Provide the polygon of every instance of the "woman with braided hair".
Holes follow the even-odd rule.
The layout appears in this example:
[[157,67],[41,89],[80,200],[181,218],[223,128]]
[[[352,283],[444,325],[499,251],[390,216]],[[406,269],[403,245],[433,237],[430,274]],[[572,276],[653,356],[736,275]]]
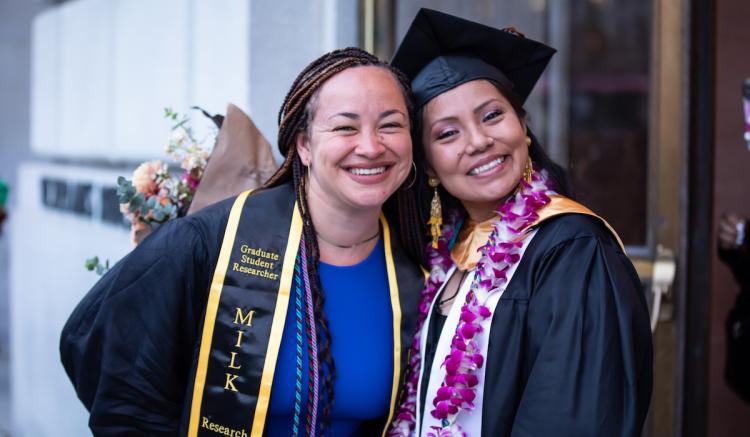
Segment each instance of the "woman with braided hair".
[[420,170],[415,186],[423,189],[425,219],[411,225],[425,230],[426,266],[430,275],[420,301],[417,329],[410,355],[410,365],[397,413],[388,434],[392,436],[640,436],[650,401],[652,378],[652,347],[648,313],[641,284],[614,230],[591,211],[570,199],[562,169],[551,161],[529,130],[523,104],[555,51],[510,29],[496,29],[423,8],[413,22],[391,63],[410,77],[416,108],[415,162]]
[[286,160],[261,189],[239,195],[162,226],[106,274],[80,303],[62,330],[61,358],[81,400],[90,412],[90,427],[96,436],[143,435],[233,436],[290,435],[380,435],[394,413],[399,382],[405,369],[408,340],[415,327],[417,298],[425,277],[403,249],[395,215],[416,211],[403,202],[412,172],[410,124],[410,95],[404,76],[365,51],[351,48],[330,52],[308,65],[296,78],[279,112],[279,148]]

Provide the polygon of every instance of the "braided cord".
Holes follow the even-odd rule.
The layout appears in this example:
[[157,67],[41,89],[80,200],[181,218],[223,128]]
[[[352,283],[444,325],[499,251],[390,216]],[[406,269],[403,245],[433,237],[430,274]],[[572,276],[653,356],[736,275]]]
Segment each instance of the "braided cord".
[[294,408],[292,435],[295,437],[299,436],[299,426],[301,411],[302,383],[302,305],[302,277],[300,255],[298,254],[295,264],[295,305],[296,327],[296,374],[295,385]]
[[317,339],[317,331],[313,311],[313,302],[307,265],[306,248],[306,242],[303,234],[301,244],[301,259],[303,280],[305,288],[305,296],[307,311],[306,323],[307,331],[307,338],[309,361],[309,373],[308,377],[309,381],[308,396],[308,431],[309,435],[313,435],[315,431],[317,423],[319,399],[319,369]]

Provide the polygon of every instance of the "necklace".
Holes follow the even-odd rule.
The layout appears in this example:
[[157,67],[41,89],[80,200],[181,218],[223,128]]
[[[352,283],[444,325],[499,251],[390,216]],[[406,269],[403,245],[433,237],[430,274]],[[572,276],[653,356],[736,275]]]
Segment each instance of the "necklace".
[[375,234],[359,242],[355,243],[351,245],[341,245],[333,242],[325,238],[320,234],[316,232],[317,237],[323,241],[335,247],[343,249],[350,249],[354,248],[371,241],[376,238],[380,235],[380,230],[378,229]]
[[[446,370],[445,376],[432,402],[427,399],[427,404],[436,407],[429,413],[441,422],[428,435],[433,436],[466,435],[458,421],[461,412],[474,409],[478,380],[475,371],[484,366],[484,357],[476,339],[482,334],[481,322],[492,316],[492,311],[478,301],[477,294],[489,295],[502,288],[508,280],[506,272],[521,260],[524,232],[538,217],[537,211],[550,202],[546,171],[534,171],[530,181],[521,180],[518,191],[495,210],[497,215],[487,242],[480,249],[481,255],[475,266],[476,272],[466,299],[461,308],[461,315],[452,340],[450,352],[441,364]],[[421,359],[421,335],[431,304],[453,263],[448,245],[455,232],[458,215],[454,212],[449,215],[436,249],[428,245],[427,252],[430,275],[421,296],[415,334],[412,344],[407,378],[401,401],[388,432],[388,436],[413,436],[416,428],[417,387],[420,379]]]
[[448,297],[444,297],[438,302],[438,306],[441,307],[446,303],[455,298],[460,290],[462,285],[463,285],[465,279],[469,272],[468,270],[463,270],[465,271],[461,271],[461,276],[457,286],[456,287],[455,291],[449,296]]

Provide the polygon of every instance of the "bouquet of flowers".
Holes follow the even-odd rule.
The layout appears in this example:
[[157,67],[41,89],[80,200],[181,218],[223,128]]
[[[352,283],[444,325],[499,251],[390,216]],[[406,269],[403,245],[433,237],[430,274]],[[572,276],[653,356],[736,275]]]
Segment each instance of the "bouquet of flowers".
[[165,108],[165,117],[175,122],[165,153],[174,163],[178,163],[183,171],[181,175],[173,175],[168,164],[160,160],[154,160],[143,163],[134,170],[131,181],[123,177],[118,177],[118,198],[122,212],[131,222],[136,230],[155,223],[161,223],[185,214],[192,200],[208,161],[210,150],[204,146],[204,142],[196,139],[187,116],[181,116],[169,108]]
[[[186,115],[181,115],[169,108],[165,108],[165,117],[174,123],[171,129],[172,133],[165,151],[172,162],[179,165],[182,170],[181,175],[175,176],[168,163],[158,160],[144,162],[135,169],[130,180],[120,176],[117,180],[117,192],[121,212],[131,221],[131,240],[136,245],[157,225],[186,214],[205,170],[210,154],[210,148],[204,146],[205,140],[197,140]],[[85,268],[102,276],[109,268],[109,261],[101,262],[97,256],[85,260]]]
[[[169,220],[194,212],[217,201],[259,186],[276,172],[277,167],[270,144],[247,115],[235,105],[229,104],[226,115],[212,115],[196,106],[217,128],[203,140],[198,139],[189,124],[189,118],[165,108],[165,117],[173,123],[171,135],[166,150],[168,160],[147,161],[136,168],[130,180],[123,177],[118,178],[118,196],[121,212],[131,221],[131,240],[137,245],[154,227]],[[102,263],[97,256],[86,260],[86,268],[101,275],[109,269],[109,261]],[[210,139],[211,148],[203,146]],[[208,167],[210,152],[212,165]],[[197,190],[203,180],[202,189]]]
[[[174,123],[171,129],[172,133],[165,151],[172,162],[179,165],[183,173],[175,177],[168,163],[158,160],[144,162],[135,169],[130,180],[122,176],[117,179],[117,192],[121,212],[131,221],[131,240],[136,245],[157,225],[186,214],[205,170],[210,154],[210,148],[204,146],[205,140],[197,140],[186,115],[181,115],[170,108],[165,108],[164,117]],[[104,274],[109,268],[109,261],[102,263],[97,256],[86,260],[85,268],[100,275]]]

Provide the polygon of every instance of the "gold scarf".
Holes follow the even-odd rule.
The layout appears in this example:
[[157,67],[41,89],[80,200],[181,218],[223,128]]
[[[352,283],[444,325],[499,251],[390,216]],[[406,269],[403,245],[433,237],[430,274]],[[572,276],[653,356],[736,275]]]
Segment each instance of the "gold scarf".
[[[498,217],[494,216],[482,223],[477,223],[467,218],[459,233],[454,246],[451,251],[451,257],[458,269],[465,271],[473,269],[482,255],[478,250],[487,243],[495,221]],[[581,204],[560,195],[551,195],[549,203],[537,211],[538,219],[527,227],[521,235],[527,230],[547,220],[562,214],[576,213],[596,217],[605,225],[615,238],[624,252],[624,245],[615,231],[606,221]]]
[[479,249],[487,243],[490,234],[493,228],[493,224],[499,217],[494,216],[489,219],[480,223],[477,223],[467,218],[459,233],[454,246],[451,251],[451,257],[459,270],[466,271],[471,270],[475,267],[481,256]]

